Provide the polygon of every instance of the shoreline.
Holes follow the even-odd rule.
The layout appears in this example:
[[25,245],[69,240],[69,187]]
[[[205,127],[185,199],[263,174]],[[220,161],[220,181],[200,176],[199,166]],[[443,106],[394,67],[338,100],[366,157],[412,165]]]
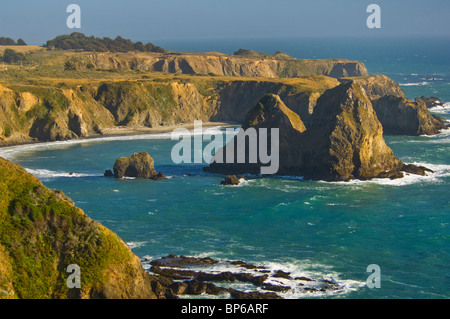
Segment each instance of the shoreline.
[[[114,137],[139,136],[146,135],[154,135],[158,134],[169,133],[178,128],[184,128],[190,130],[194,130],[194,123],[183,123],[166,126],[154,127],[155,128],[145,127],[135,127],[119,126],[103,129],[101,134],[93,134],[75,139],[47,141],[41,141],[30,139],[17,140],[13,141],[9,144],[0,144],[0,150],[13,147],[17,147],[27,145],[36,145],[48,143],[58,143],[80,141],[87,141],[95,139],[100,139]],[[237,123],[225,122],[202,122],[202,128],[237,126]]]

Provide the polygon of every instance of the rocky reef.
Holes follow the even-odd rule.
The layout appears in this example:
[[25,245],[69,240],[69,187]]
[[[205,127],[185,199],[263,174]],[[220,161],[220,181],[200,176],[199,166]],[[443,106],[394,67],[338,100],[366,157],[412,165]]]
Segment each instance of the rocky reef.
[[[294,291],[298,294],[302,293],[307,296],[313,293],[339,293],[343,288],[340,284],[331,279],[323,278],[312,278],[304,276],[296,276],[280,269],[271,269],[237,260],[218,260],[207,257],[190,257],[174,255],[170,255],[153,260],[144,259],[142,264],[149,267],[150,272],[156,276],[153,288],[156,294],[161,298],[172,299],[180,296],[213,295],[235,299],[283,299],[281,295]],[[234,283],[248,284],[249,288],[244,291],[227,286]],[[226,267],[227,271],[217,271]]]
[[[128,157],[121,157],[116,160],[113,169],[114,177],[119,178],[127,177],[140,178],[144,178],[157,180],[161,180],[166,179],[165,175],[161,172],[157,173],[154,167],[154,159],[146,152],[142,152],[136,153]],[[105,176],[110,174],[108,172]]]
[[[114,233],[86,215],[78,208],[60,191],[52,191],[43,186],[39,180],[17,165],[0,158],[0,191],[2,195],[0,201],[0,298],[23,298],[27,299],[58,298],[146,298],[153,299],[157,298],[151,287],[154,279],[142,268],[140,259],[132,253],[129,247]],[[71,272],[66,271],[68,266],[73,264],[78,265],[81,271],[80,288],[69,288],[66,282]]]

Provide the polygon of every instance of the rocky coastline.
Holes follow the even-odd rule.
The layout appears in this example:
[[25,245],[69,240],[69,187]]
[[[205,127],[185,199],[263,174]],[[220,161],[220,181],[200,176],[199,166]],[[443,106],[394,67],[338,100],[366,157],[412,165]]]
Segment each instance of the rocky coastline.
[[[159,299],[176,299],[202,295],[211,296],[218,296],[222,298],[241,299],[284,299],[283,295],[287,295],[293,292],[308,295],[316,294],[337,293],[344,288],[332,278],[312,278],[305,276],[296,276],[280,269],[270,269],[264,266],[251,264],[238,260],[219,260],[208,257],[188,257],[180,255],[169,255],[158,259],[152,260],[143,257],[142,263],[153,276],[152,288]],[[231,288],[231,284],[246,284],[246,290]]]

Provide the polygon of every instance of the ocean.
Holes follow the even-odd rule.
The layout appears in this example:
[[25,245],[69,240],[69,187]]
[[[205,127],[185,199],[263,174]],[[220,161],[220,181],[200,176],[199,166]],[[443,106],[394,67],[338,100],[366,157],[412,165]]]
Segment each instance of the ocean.
[[[0,149],[0,156],[18,163],[40,179],[49,188],[63,190],[89,216],[117,233],[139,257],[154,259],[170,254],[216,258],[222,260],[239,260],[289,272],[293,275],[336,280],[342,289],[332,292],[303,293],[300,288],[279,294],[286,298],[450,298],[450,229],[449,203],[450,167],[449,129],[438,135],[413,137],[385,135],[386,142],[404,162],[425,165],[436,172],[425,177],[412,175],[402,179],[341,182],[306,181],[288,176],[249,180],[236,187],[218,185],[224,176],[205,173],[201,169],[205,164],[173,164],[170,151],[177,141],[170,140],[170,133],[151,135],[113,137],[18,146]],[[324,39],[183,40],[154,43],[170,50],[232,53],[240,48],[273,53],[279,50],[298,58],[345,58],[364,62],[371,74],[385,74],[400,84],[409,98],[435,95],[445,102],[450,102],[450,40],[444,39]],[[115,159],[142,151],[149,152],[155,160],[157,170],[169,177],[166,181],[103,178],[104,169],[112,169]],[[372,264],[380,265],[380,288],[370,288],[366,285],[367,267]],[[450,121],[450,103],[442,108],[434,108],[432,112]]]

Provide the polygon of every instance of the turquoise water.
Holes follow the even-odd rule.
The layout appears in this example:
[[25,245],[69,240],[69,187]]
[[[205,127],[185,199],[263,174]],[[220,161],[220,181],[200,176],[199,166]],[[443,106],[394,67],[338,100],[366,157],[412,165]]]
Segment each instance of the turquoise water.
[[[127,242],[138,256],[155,258],[170,254],[208,256],[224,259],[237,259],[291,272],[297,275],[336,279],[345,289],[334,294],[304,295],[296,291],[283,296],[290,298],[314,297],[335,298],[450,298],[450,223],[448,194],[450,182],[449,130],[437,136],[429,137],[386,136],[386,142],[404,162],[424,164],[436,172],[426,177],[410,176],[400,180],[376,180],[363,182],[335,183],[304,181],[287,177],[250,180],[237,187],[219,186],[222,176],[202,172],[202,164],[173,164],[170,157],[171,148],[177,142],[170,140],[170,134],[133,137],[123,137],[52,143],[0,149],[0,155],[19,163],[42,180],[47,187],[62,190],[91,217],[114,231]],[[386,68],[401,83],[429,82],[427,84],[403,86],[409,97],[429,95],[427,90],[450,102],[448,65],[437,58],[429,69],[416,70],[415,63],[405,62],[397,68]],[[104,178],[102,173],[113,166],[115,158],[146,150],[154,157],[157,171],[163,171],[170,179],[161,181]],[[371,264],[378,264],[381,269],[381,289],[370,289],[364,285],[368,276],[366,268]],[[438,114],[450,120],[450,108],[433,110]],[[442,73],[439,80],[421,80],[437,72],[438,68]],[[383,64],[384,56],[380,55],[378,63]],[[275,50],[284,50],[278,42]]]

